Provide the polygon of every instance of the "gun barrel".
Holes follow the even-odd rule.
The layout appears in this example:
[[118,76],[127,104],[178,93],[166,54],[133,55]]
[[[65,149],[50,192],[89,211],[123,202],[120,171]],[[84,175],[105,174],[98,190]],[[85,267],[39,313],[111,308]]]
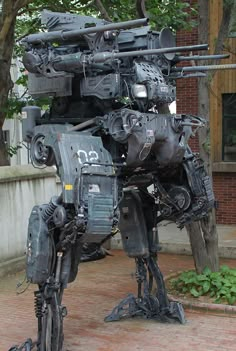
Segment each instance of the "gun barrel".
[[201,60],[213,60],[229,58],[230,55],[228,54],[221,54],[217,55],[203,55],[185,56],[176,56],[174,60],[175,60],[175,62],[185,61],[189,61],[194,60],[194,61]]
[[118,52],[118,53],[113,52],[109,52],[97,53],[93,55],[92,60],[95,63],[101,63],[111,59],[115,59],[119,58],[128,57],[142,56],[149,55],[156,55],[160,54],[171,53],[187,51],[193,51],[204,50],[208,49],[208,44],[203,44],[199,45],[186,46],[176,47],[169,47],[157,49],[149,49],[137,51]]
[[172,72],[190,72],[214,70],[219,70],[232,69],[236,69],[236,64],[223,64],[221,65],[213,65],[199,66],[181,67],[172,68],[171,71]]
[[36,34],[32,34],[24,38],[22,41],[23,42],[31,44],[39,44],[42,42],[65,41],[78,38],[78,37],[83,35],[112,30],[131,28],[139,27],[140,26],[144,26],[148,24],[148,18],[139,19],[122,22],[113,23],[101,26],[96,26],[83,29],[74,30],[70,30],[64,31],[65,30],[58,31],[54,31],[43,33]]

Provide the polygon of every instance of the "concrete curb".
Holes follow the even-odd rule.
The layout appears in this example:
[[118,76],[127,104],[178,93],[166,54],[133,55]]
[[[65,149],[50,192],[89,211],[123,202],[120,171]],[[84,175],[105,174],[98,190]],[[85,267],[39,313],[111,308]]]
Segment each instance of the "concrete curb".
[[[174,243],[164,242],[160,242],[160,253],[171,253],[175,254],[192,255],[192,252],[190,244],[186,243],[178,243],[172,242]],[[236,247],[230,246],[220,246],[218,247],[219,253],[219,257],[222,258],[226,258],[235,259],[236,257]]]
[[34,179],[38,179],[48,177],[56,177],[56,171],[54,167],[48,167],[40,169],[34,167],[30,164],[26,165],[6,166],[1,167],[0,170],[0,183],[12,182],[17,181],[24,181]]
[[[161,239],[159,244],[160,246],[160,253],[167,253],[185,255],[192,256],[192,252],[191,247],[189,242],[169,242],[162,240]],[[219,253],[219,257],[221,258],[225,258],[236,259],[236,246],[233,246],[229,244],[227,245],[225,242],[223,247],[221,242],[220,244],[219,242],[219,248],[218,246]],[[121,235],[119,233],[112,237],[111,240],[111,249],[118,250],[123,250]]]
[[[236,306],[230,305],[218,304],[210,303],[198,302],[200,301],[193,302],[186,299],[182,299],[177,296],[171,295],[173,294],[168,294],[168,297],[170,301],[177,301],[181,303],[185,309],[192,311],[197,310],[204,312],[209,313],[215,314],[213,313],[225,314],[233,316],[236,318]],[[176,277],[181,273],[184,271],[180,271],[169,275],[164,278],[165,282]]]

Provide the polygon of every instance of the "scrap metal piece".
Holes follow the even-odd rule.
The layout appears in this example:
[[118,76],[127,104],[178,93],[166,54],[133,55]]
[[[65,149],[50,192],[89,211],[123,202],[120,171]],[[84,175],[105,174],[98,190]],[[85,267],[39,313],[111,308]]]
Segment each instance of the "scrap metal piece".
[[[117,305],[108,316],[105,317],[104,321],[107,322],[118,321],[124,318],[136,317],[137,316],[162,322],[174,323],[178,322],[184,325],[186,321],[182,304],[178,302],[169,302],[167,295],[163,278],[154,257],[150,257],[146,259],[142,258],[136,258],[136,277],[138,285],[138,296],[136,297],[132,294],[130,294]],[[152,273],[151,275],[155,280],[157,284],[157,291],[155,295],[151,291],[149,282],[147,280],[147,270]]]

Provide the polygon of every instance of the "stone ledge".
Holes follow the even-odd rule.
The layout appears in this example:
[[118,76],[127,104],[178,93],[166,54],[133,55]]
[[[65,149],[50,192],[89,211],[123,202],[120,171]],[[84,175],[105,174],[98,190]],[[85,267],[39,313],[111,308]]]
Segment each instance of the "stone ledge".
[[6,166],[0,167],[0,183],[12,182],[14,181],[21,180],[38,179],[48,177],[54,177],[56,176],[56,172],[54,168],[52,167],[47,167],[42,169],[34,168],[32,165],[28,164],[30,165],[12,166]]
[[0,263],[0,278],[9,274],[14,274],[24,269],[25,269],[26,256],[22,256]]
[[[177,243],[161,242],[160,240],[160,252],[163,253],[167,253],[188,255],[192,255],[192,251],[191,248],[190,243]],[[235,259],[236,257],[236,247],[234,246],[222,246],[220,243],[218,247],[219,253],[219,257],[222,258],[226,258]]]

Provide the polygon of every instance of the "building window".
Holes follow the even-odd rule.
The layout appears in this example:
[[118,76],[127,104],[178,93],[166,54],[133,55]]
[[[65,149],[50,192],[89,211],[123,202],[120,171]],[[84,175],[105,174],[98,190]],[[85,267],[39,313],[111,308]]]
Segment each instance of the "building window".
[[3,130],[3,139],[6,145],[9,146],[10,144],[10,131],[8,130]]
[[234,3],[232,7],[231,12],[229,24],[229,37],[234,37],[235,39],[236,35],[236,3],[234,0]]
[[236,162],[236,93],[228,93],[222,95],[223,107],[223,138],[222,149],[223,161],[228,162]]

